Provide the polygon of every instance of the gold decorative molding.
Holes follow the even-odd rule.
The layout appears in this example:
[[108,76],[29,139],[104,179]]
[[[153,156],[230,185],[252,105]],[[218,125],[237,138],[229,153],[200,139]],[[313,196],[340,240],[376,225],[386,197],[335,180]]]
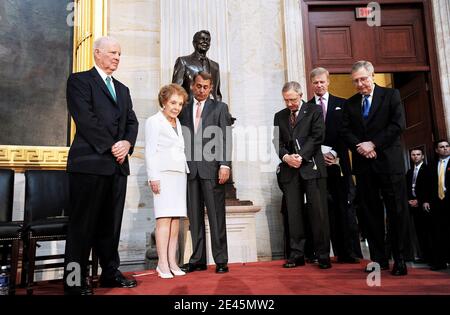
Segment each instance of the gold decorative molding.
[[69,147],[57,147],[35,146],[10,146],[0,145],[0,168],[12,168],[19,172],[22,172],[27,169],[65,169],[66,166]]
[[[76,0],[74,8],[74,24],[73,49],[73,72],[79,72],[88,70],[93,67],[94,63],[93,54],[93,45],[96,38],[107,35],[107,0]],[[71,118],[70,131],[70,141],[73,141],[76,131],[76,127],[74,122]]]

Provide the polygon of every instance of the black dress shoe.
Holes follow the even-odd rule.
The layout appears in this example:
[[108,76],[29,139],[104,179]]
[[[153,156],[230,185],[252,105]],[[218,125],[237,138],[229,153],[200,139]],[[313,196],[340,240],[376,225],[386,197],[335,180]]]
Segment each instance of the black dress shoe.
[[303,256],[302,256],[295,258],[291,258],[287,260],[285,264],[283,264],[283,268],[293,268],[299,266],[304,266],[305,264],[305,260]]
[[402,260],[398,260],[400,261],[395,261],[393,267],[391,274],[395,276],[400,276],[407,275],[407,267],[404,261]]
[[320,270],[321,269],[328,269],[332,267],[330,258],[320,259],[319,257],[318,262]]
[[219,273],[226,273],[230,270],[229,269],[226,263],[219,263],[217,264],[216,265],[216,271],[214,272]]
[[95,294],[93,292],[91,279],[90,277],[86,277],[86,278],[83,282],[82,280],[81,286],[76,286],[70,287],[65,285],[64,288],[64,295],[91,295]]
[[122,273],[118,272],[117,272],[115,276],[112,278],[104,278],[100,277],[100,286],[104,288],[112,288],[116,287],[121,288],[132,288],[137,286],[137,283],[135,279],[127,279]]
[[435,265],[431,265],[430,270],[434,271],[443,270],[447,269],[447,265],[445,264],[433,264]]
[[181,270],[187,273],[193,272],[196,271],[200,271],[207,270],[207,265],[205,264],[198,264],[186,263],[180,267]]
[[79,287],[68,287],[64,288],[64,295],[92,295],[94,294],[92,289],[88,287],[83,287],[77,286]]

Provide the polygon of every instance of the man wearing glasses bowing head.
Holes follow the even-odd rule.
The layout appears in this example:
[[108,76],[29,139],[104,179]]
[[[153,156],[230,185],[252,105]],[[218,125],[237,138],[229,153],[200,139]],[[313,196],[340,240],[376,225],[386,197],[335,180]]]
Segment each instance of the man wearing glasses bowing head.
[[[306,238],[305,231],[304,216],[308,218],[308,223],[312,230],[314,251],[318,258],[318,266],[322,269],[331,268],[330,256],[330,237],[326,190],[326,168],[321,148],[325,135],[325,127],[321,107],[313,103],[306,103],[302,101],[301,85],[297,82],[293,81],[285,84],[282,89],[282,94],[286,107],[274,115],[274,144],[279,157],[282,161],[277,172],[278,181],[286,201],[290,253],[287,261],[282,267],[291,268],[305,265],[305,244]],[[305,205],[305,195],[308,205]]]

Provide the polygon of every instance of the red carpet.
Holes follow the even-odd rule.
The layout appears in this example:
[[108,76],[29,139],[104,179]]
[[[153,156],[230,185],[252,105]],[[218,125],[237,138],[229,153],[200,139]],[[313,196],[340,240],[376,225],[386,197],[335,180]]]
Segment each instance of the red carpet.
[[[99,288],[95,289],[95,295],[445,295],[450,294],[450,274],[446,272],[433,272],[427,269],[408,267],[409,275],[402,277],[394,277],[387,271],[381,271],[381,287],[369,287],[366,283],[367,274],[363,271],[366,261],[359,264],[342,264],[334,263],[332,268],[327,270],[321,270],[315,264],[289,269],[281,268],[283,261],[272,261],[242,264],[229,264],[230,272],[225,274],[216,274],[214,270],[215,266],[209,266],[208,271],[194,272],[184,276],[171,279],[162,279],[156,276],[155,270],[148,270],[140,272],[128,272],[127,275],[133,275],[138,282],[138,286],[131,289],[116,288],[112,289]],[[56,282],[38,282],[34,287],[34,295],[62,295],[62,285],[60,280]],[[17,295],[25,294],[25,289],[18,289]]]

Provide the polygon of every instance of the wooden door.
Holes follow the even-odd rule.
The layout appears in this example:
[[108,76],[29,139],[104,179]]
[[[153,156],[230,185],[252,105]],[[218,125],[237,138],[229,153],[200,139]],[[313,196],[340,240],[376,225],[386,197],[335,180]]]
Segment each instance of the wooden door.
[[410,72],[408,73],[398,73],[394,74],[394,87],[399,89],[405,110],[406,122],[406,129],[403,135],[403,141],[405,149],[405,158],[406,164],[408,167],[410,163],[409,156],[409,150],[416,147],[423,147],[425,152],[428,163],[433,160],[433,142],[430,105],[430,101],[426,72]]

